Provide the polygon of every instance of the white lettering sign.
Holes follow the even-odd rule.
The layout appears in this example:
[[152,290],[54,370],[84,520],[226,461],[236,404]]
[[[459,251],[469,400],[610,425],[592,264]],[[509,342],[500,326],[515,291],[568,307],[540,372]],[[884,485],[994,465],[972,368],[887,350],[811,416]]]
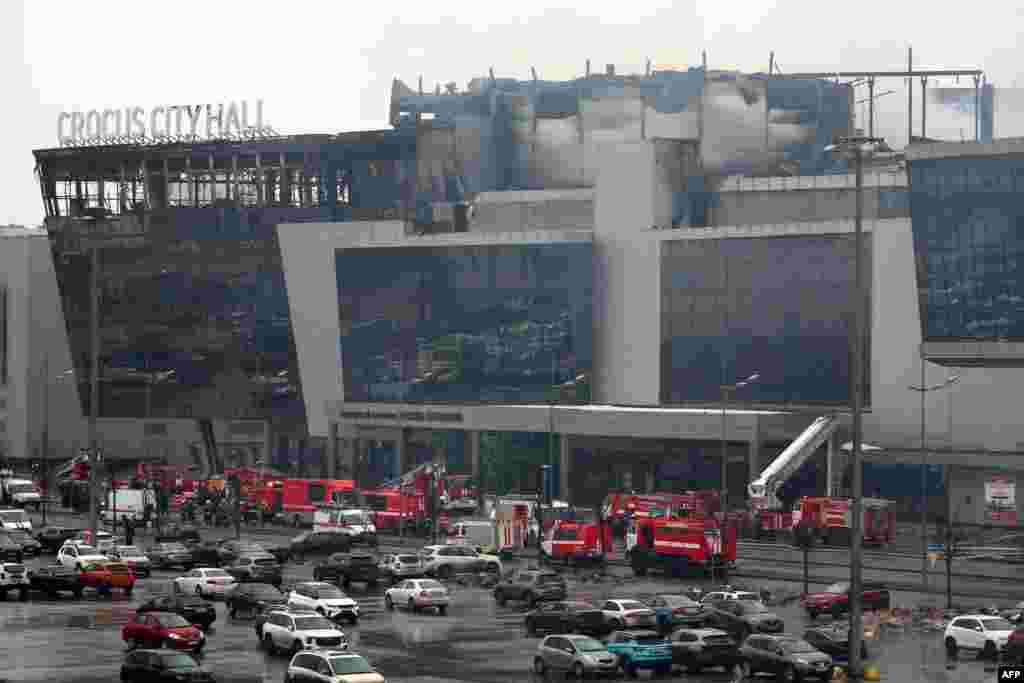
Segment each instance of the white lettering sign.
[[262,137],[276,134],[263,120],[263,100],[257,100],[252,103],[245,101],[222,104],[204,104],[157,106],[148,111],[138,107],[115,109],[63,112],[57,118],[57,135],[60,146],[152,143]]

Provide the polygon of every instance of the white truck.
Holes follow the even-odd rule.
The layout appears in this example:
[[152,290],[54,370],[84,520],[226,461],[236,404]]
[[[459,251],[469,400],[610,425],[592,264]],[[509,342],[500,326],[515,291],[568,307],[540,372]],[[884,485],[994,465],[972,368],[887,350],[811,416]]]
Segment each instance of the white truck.
[[33,529],[31,520],[25,511],[19,508],[11,508],[7,509],[0,509],[0,528],[7,530],[22,529],[31,533]]
[[155,507],[155,501],[152,491],[141,489],[118,489],[108,493],[106,505],[101,514],[103,521],[109,523],[113,522],[116,515],[116,521],[119,522],[126,517],[130,517],[135,521],[141,521],[144,517],[145,506],[149,503]]
[[41,507],[42,499],[41,493],[35,483],[29,479],[17,478],[4,478],[0,483],[2,487],[3,499],[6,504],[24,508],[28,506],[32,506],[37,510]]

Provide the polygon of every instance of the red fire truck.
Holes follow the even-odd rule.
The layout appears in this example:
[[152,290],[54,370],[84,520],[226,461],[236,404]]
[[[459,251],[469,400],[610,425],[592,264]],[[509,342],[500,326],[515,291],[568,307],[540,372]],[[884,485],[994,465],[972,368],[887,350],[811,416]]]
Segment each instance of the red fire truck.
[[[851,503],[849,499],[825,497],[801,497],[794,508],[792,519],[793,530],[804,529],[812,543],[822,542],[826,545],[835,546],[848,546],[850,542],[851,526]],[[863,544],[870,546],[882,546],[895,541],[895,518],[891,508],[891,501],[873,498],[862,498],[863,525]],[[794,543],[798,543],[801,535],[794,533]]]
[[720,511],[719,499],[721,495],[716,491],[688,491],[683,493],[661,493],[641,494],[616,492],[607,495],[602,510],[602,515],[610,524],[624,526],[626,517],[645,516],[663,517],[666,513],[675,516],[686,516],[696,513],[711,517]]
[[725,579],[736,558],[736,527],[729,523],[723,532],[717,520],[700,514],[692,514],[685,518],[637,516],[632,519],[627,534],[627,553],[635,576],[645,576],[650,570],[661,570],[674,575],[684,575],[695,569],[702,572],[717,572]]
[[573,564],[603,563],[613,552],[613,541],[610,527],[599,520],[585,521],[578,519],[556,519],[546,531],[541,544],[542,561],[561,562],[567,565]]
[[373,514],[375,527],[379,533],[386,530],[394,533],[398,533],[402,524],[409,528],[415,527],[417,523],[425,519],[427,514],[425,496],[417,493],[410,487],[404,487],[400,489],[389,488],[361,491],[367,507]]
[[313,519],[317,506],[337,504],[346,499],[354,490],[353,480],[297,479],[287,479],[282,482],[282,500],[281,511],[286,522],[296,526],[313,523]]

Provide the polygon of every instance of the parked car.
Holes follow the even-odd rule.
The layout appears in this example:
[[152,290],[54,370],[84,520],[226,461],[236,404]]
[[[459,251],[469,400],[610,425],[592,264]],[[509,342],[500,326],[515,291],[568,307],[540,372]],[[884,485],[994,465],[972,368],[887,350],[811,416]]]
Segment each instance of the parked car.
[[205,645],[206,638],[202,630],[191,624],[181,615],[168,612],[145,612],[137,614],[133,620],[124,626],[122,632],[122,639],[134,647],[164,647],[175,650],[201,651]]
[[303,650],[322,648],[347,649],[348,645],[347,637],[330,621],[320,614],[282,612],[271,612],[262,628],[262,645],[269,652],[286,651],[294,655]]
[[43,547],[41,543],[31,536],[29,532],[23,529],[11,529],[3,532],[10,538],[21,546],[24,557],[35,557],[41,555]]
[[[805,595],[802,600],[802,605],[811,619],[815,618],[820,614],[827,613],[837,618],[849,612],[850,596],[850,584],[846,582],[838,582],[830,586],[823,591]],[[862,592],[861,604],[863,609],[868,610],[888,609],[891,605],[891,596],[889,590],[877,585],[866,585]]]
[[620,630],[628,628],[652,628],[656,626],[656,619],[654,611],[647,606],[635,600],[617,600],[607,600],[601,607],[605,619],[609,624],[612,630]]
[[683,595],[671,595],[664,594],[655,596],[646,603],[655,613],[657,626],[665,633],[679,627],[698,627],[704,624],[707,617],[706,611],[702,605]]
[[[850,644],[849,639],[849,624],[826,627],[810,628],[804,632],[803,639],[818,650],[830,655],[835,663],[843,663],[848,661]],[[867,659],[868,655],[866,644],[862,641],[861,646],[861,660]]]
[[132,683],[169,682],[212,683],[216,680],[212,674],[198,663],[193,657],[185,653],[161,649],[136,649],[127,654],[121,668],[120,677],[122,681]]
[[510,578],[499,583],[494,589],[494,596],[498,606],[504,606],[509,601],[517,601],[526,602],[533,610],[540,601],[566,600],[567,594],[567,589],[565,580],[561,575],[554,572],[541,570],[519,570]]
[[673,631],[669,637],[672,649],[674,664],[686,667],[688,673],[699,673],[706,668],[723,667],[728,672],[738,660],[738,646],[735,640],[725,631],[707,628],[681,628]]
[[618,657],[603,643],[591,637],[580,635],[548,635],[539,644],[534,658],[533,671],[540,676],[544,676],[548,670],[558,670],[571,671],[577,680],[581,680],[588,674],[615,674],[619,665]]
[[431,545],[423,548],[420,553],[423,564],[423,570],[425,575],[433,577],[447,578],[459,572],[489,572],[501,575],[502,565],[498,556],[482,554],[469,546],[447,545]]
[[289,556],[302,557],[308,554],[327,553],[338,551],[347,552],[352,548],[352,542],[348,535],[337,531],[312,531],[302,533],[292,538],[289,544]]
[[185,575],[178,577],[174,580],[174,589],[176,593],[185,594],[194,594],[204,598],[224,597],[234,589],[238,581],[224,569],[216,568],[195,568],[188,571]]
[[619,666],[628,676],[636,678],[638,670],[652,670],[656,676],[671,674],[673,662],[672,645],[663,635],[651,630],[614,631],[608,638],[607,649],[618,657]]
[[25,566],[21,564],[11,563],[0,563],[0,600],[6,600],[8,592],[17,592],[21,601],[27,600],[31,583]]
[[999,652],[1006,648],[1010,635],[1014,630],[1013,624],[1003,618],[978,614],[955,617],[946,628],[944,636],[944,643],[948,654],[955,655],[961,649],[979,652],[982,657],[988,659],[995,659]]
[[264,553],[257,555],[244,555],[236,559],[234,563],[227,565],[224,569],[240,583],[249,582],[268,583],[279,587],[283,581],[282,570],[280,565],[272,555]]
[[405,606],[412,612],[417,612],[423,609],[436,608],[440,615],[445,615],[451,602],[451,598],[447,589],[438,581],[431,579],[408,579],[388,589],[385,593],[385,605],[388,610],[393,610],[396,605]]
[[70,592],[77,598],[82,598],[84,588],[77,570],[58,565],[48,565],[40,567],[29,572],[30,585],[33,590],[37,590],[51,597],[57,597],[60,591]]
[[189,549],[192,555],[193,562],[198,566],[213,567],[218,567],[222,565],[220,549],[221,544],[227,541],[225,538],[220,540],[204,540]]
[[785,681],[797,681],[804,678],[815,677],[822,681],[831,679],[832,659],[829,655],[819,651],[805,641],[792,636],[787,636],[756,634],[747,639],[739,648],[739,656],[742,680],[747,680],[750,676],[760,673],[770,673]]
[[137,547],[133,545],[119,545],[114,547],[109,556],[113,560],[119,561],[129,565],[137,576],[144,577],[149,577],[152,573],[152,565],[148,557]]
[[35,531],[34,535],[37,541],[42,545],[44,552],[55,552],[69,540],[75,537],[80,531],[76,529],[71,529],[60,526],[45,526]]
[[83,564],[80,571],[81,585],[103,591],[109,591],[114,588],[121,589],[125,595],[131,595],[136,582],[136,577],[127,564],[107,561],[109,562],[96,562]]
[[379,579],[379,572],[378,561],[375,555],[364,553],[334,553],[324,561],[317,564],[312,572],[314,580],[340,583],[345,589],[353,582],[362,582],[371,587],[375,587]]
[[263,612],[272,606],[285,603],[286,597],[276,585],[263,583],[242,583],[225,598],[226,606],[231,617],[235,618],[239,612],[255,615]]
[[402,580],[422,577],[424,573],[422,559],[416,554],[384,554],[379,561],[379,573],[382,578],[394,584]]
[[271,613],[276,612],[289,612],[294,614],[302,612],[310,614],[316,614],[316,612],[307,608],[302,608],[295,606],[289,607],[286,601],[281,603],[269,605],[263,612],[257,614],[253,622],[254,630],[260,643],[264,642],[262,630]]
[[781,634],[784,629],[784,622],[779,616],[769,610],[760,602],[734,600],[723,600],[711,604],[711,608],[708,613],[707,625],[726,631],[741,642],[753,633],[768,633]]
[[285,674],[285,683],[301,683],[317,681],[328,681],[332,683],[386,683],[385,678],[371,666],[367,660],[360,655],[342,650],[323,650],[321,651],[305,651],[294,655]]
[[287,601],[289,605],[313,610],[320,614],[333,620],[346,619],[353,625],[359,620],[359,606],[357,602],[349,597],[338,587],[324,582],[304,582],[295,585],[288,595]]
[[590,603],[578,601],[554,601],[540,604],[525,616],[524,625],[528,635],[535,636],[540,632],[560,634],[569,633],[578,633],[595,636],[601,636],[610,632],[610,627],[604,618],[603,612]]
[[97,544],[101,541],[114,541],[114,536],[109,532],[101,529],[97,529],[95,541],[92,538],[92,533],[90,529],[77,530],[76,535],[68,541],[69,543],[89,545],[99,549]]
[[60,548],[57,554],[57,562],[67,568],[79,570],[86,564],[109,561],[108,557],[100,553],[93,547],[88,545],[69,542]]
[[233,564],[239,557],[247,555],[269,555],[262,545],[250,541],[244,540],[225,539],[218,544],[218,556],[221,565],[226,565]]
[[199,597],[186,595],[157,596],[141,604],[137,609],[136,613],[161,612],[177,614],[185,619],[190,623],[204,630],[208,629],[216,620],[216,610],[213,604]]
[[24,558],[24,552],[21,545],[5,533],[0,533],[0,561],[4,561],[16,563],[21,563]]
[[181,543],[189,541],[197,544],[201,542],[201,537],[199,529],[192,525],[187,525],[175,524],[163,528],[154,535],[154,542],[159,544],[162,543]]
[[158,543],[149,548],[146,553],[154,568],[165,569],[176,567],[180,567],[186,571],[190,571],[195,564],[193,553],[180,543]]
[[727,590],[723,591],[713,591],[702,594],[700,603],[707,605],[725,600],[734,600],[748,602],[763,602],[761,595],[751,591],[740,591]]

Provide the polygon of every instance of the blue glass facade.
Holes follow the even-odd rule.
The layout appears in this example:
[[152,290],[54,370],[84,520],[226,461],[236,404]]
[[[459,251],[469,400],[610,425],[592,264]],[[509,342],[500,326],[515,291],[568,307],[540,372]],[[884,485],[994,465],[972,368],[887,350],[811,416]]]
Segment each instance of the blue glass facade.
[[[853,236],[836,235],[712,240],[683,240],[662,243],[663,303],[662,307],[661,396],[664,403],[719,402],[720,386],[759,372],[759,381],[743,390],[743,402],[806,405],[844,404],[849,402],[852,318],[854,297]],[[870,336],[866,330],[865,397],[869,401]],[[870,239],[865,236],[865,264],[870,263]],[[865,283],[871,283],[869,268],[865,265]]]
[[1024,186],[1024,158],[955,158],[911,162],[911,202],[914,245],[921,302],[923,335],[925,339],[939,341],[1024,339],[1024,204],[1020,199]]
[[589,242],[572,243],[450,247],[362,248],[338,250],[336,257],[341,331],[341,351],[346,401],[477,402],[518,402],[550,400],[555,386],[592,371],[592,298],[593,248]]
[[[275,447],[271,459],[275,465],[306,464],[319,457],[316,450],[295,445],[308,431],[276,229],[277,224],[358,220],[363,213],[397,212],[410,207],[414,199],[416,138],[410,131],[384,131],[338,137],[321,135],[304,140],[205,143],[142,149],[132,146],[37,153],[41,182],[46,193],[51,245],[77,376],[89,378],[90,261],[86,241],[95,226],[113,226],[99,248],[100,416],[134,418],[250,418],[270,420],[272,432],[293,438],[289,445]],[[119,195],[99,189],[96,178],[104,178],[108,188],[125,178],[126,168],[140,171]],[[89,414],[89,391],[81,391],[84,413]],[[77,220],[83,211],[102,219],[91,222]],[[59,187],[71,187],[71,195],[60,195]]]

